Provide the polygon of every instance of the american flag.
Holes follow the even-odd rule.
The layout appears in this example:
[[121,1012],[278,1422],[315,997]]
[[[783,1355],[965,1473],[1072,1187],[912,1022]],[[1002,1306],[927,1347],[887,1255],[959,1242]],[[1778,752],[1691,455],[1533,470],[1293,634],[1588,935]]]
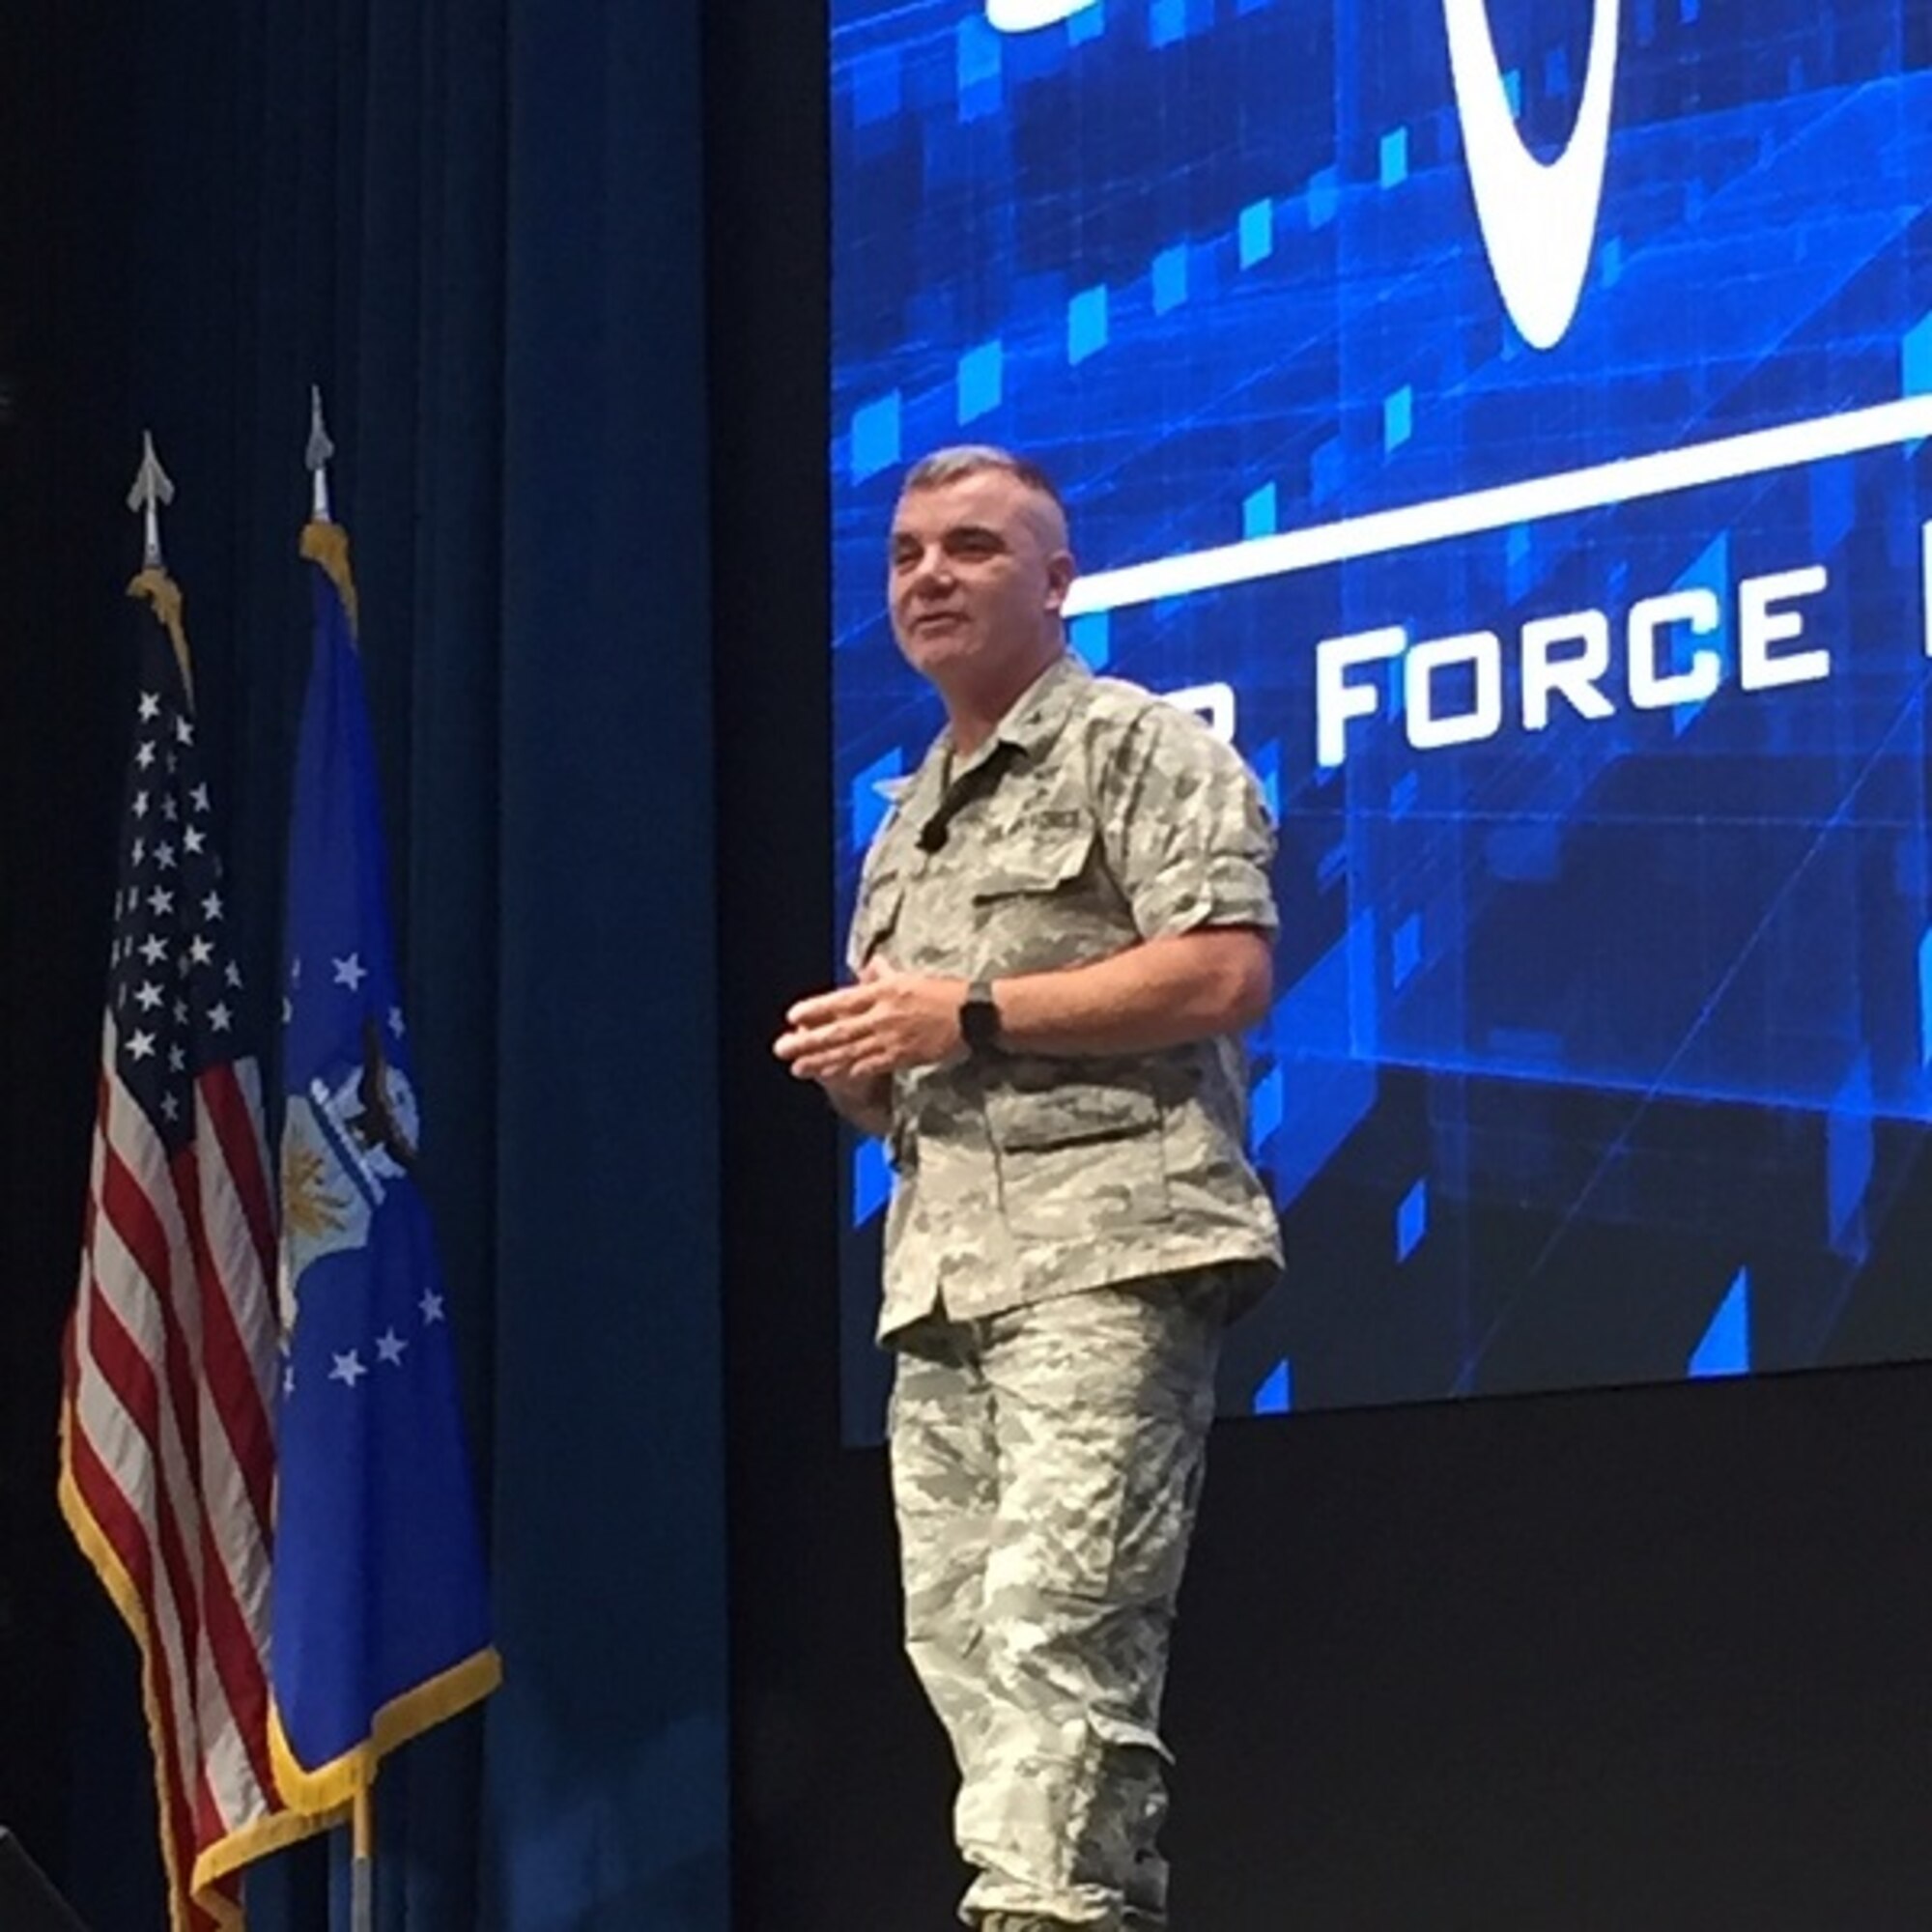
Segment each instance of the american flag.
[[156,1768],[162,1853],[175,1932],[241,1925],[240,1866],[325,1822],[288,1816],[277,1794],[268,1745],[268,1636],[277,1326],[270,1294],[276,1242],[258,1071],[186,679],[177,591],[160,571],[138,577],[140,671],[115,901],[98,1104],[78,1294],[66,1345],[61,1496],[67,1519],[138,1642]]

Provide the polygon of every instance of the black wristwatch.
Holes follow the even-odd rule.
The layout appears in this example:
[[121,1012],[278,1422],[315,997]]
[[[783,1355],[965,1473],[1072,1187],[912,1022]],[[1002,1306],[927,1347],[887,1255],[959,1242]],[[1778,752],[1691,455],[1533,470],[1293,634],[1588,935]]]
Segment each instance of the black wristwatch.
[[975,980],[970,983],[959,1010],[959,1024],[962,1037],[970,1055],[980,1057],[997,1050],[1000,1045],[1000,1016],[991,982],[984,980]]

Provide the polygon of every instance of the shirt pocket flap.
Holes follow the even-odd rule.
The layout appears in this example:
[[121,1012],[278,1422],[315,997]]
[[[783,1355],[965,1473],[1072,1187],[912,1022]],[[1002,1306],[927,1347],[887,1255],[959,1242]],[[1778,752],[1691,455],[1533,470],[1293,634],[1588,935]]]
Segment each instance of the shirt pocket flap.
[[1152,1094],[1137,1089],[1090,1081],[1066,1081],[1035,1093],[1005,1086],[990,1089],[985,1096],[990,1136],[1004,1151],[1021,1151],[1130,1139],[1159,1130],[1162,1111]]
[[896,874],[886,874],[866,885],[854,910],[848,948],[851,970],[858,971],[892,934],[898,923],[905,893],[904,880]]
[[1052,833],[1030,831],[1027,836],[1011,838],[990,856],[974,880],[971,894],[976,901],[1026,895],[1051,894],[1079,877],[1086,868],[1096,836],[1091,822]]

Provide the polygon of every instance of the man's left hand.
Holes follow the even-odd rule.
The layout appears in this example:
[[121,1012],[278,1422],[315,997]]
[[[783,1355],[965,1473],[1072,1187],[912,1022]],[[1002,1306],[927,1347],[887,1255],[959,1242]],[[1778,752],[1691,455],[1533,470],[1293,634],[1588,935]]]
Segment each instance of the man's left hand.
[[965,1057],[958,1014],[969,987],[966,980],[905,975],[875,959],[859,984],[808,998],[787,1009],[787,1030],[776,1041],[774,1051],[799,1078],[867,1077],[941,1065]]

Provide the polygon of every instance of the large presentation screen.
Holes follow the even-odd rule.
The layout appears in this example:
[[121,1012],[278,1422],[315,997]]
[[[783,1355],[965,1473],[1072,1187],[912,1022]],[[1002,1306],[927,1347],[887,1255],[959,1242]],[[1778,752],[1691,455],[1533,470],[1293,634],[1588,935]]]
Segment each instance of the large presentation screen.
[[[1276,1004],[1253,1038],[1252,1148],[1284,1216],[1290,1278],[1231,1338],[1223,1399],[1242,1413],[1777,1370],[1920,1354],[1932,1346],[1932,1254],[1900,1253],[1932,1123],[1932,856],[1927,831],[1932,551],[1932,5],[1891,0],[833,0],[835,716],[840,915],[892,778],[914,768],[943,720],[897,656],[883,615],[885,538],[901,468],[935,445],[988,440],[1040,459],[1067,495],[1081,565],[1070,640],[1091,663],[1195,707],[1257,770],[1280,823]],[[847,1430],[875,1434],[882,1372],[869,1353],[885,1157],[855,1143],[847,1167]]]

